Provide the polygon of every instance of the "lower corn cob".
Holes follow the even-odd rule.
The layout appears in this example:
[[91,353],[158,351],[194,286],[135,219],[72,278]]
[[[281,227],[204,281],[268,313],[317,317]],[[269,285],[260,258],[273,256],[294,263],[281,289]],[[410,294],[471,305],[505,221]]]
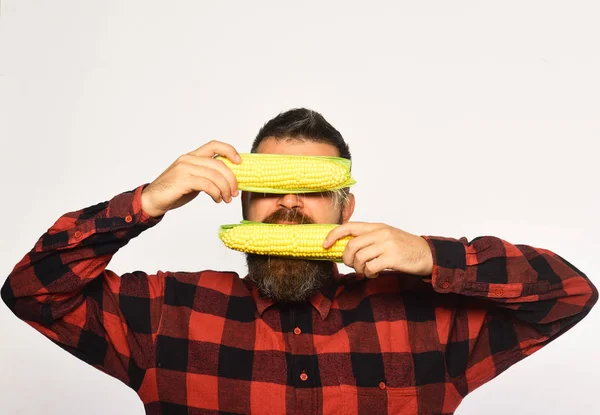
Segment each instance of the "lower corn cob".
[[337,190],[348,187],[356,183],[350,173],[351,162],[347,159],[338,157],[252,153],[248,154],[241,154],[242,164],[236,164],[221,156],[215,157],[232,170],[237,180],[239,189],[247,191],[262,193],[274,193],[278,194],[318,192],[332,190]]
[[347,243],[352,237],[350,236],[337,240],[333,246],[325,250],[321,245],[330,231],[340,225],[330,224],[270,224],[259,222],[243,221],[239,224],[221,225],[219,232],[219,237],[228,248],[249,253],[315,260],[326,260],[338,262],[342,262],[342,256]]

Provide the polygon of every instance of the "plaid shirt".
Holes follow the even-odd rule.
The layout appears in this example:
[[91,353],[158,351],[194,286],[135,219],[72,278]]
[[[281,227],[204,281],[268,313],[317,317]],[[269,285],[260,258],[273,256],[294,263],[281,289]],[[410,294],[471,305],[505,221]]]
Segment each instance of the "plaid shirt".
[[373,280],[333,272],[337,284],[316,294],[304,305],[282,306],[259,296],[253,283],[232,272],[161,272],[151,275],[138,271],[119,276],[106,268],[113,255],[133,238],[159,222],[141,211],[141,186],[105,202],[63,215],[37,242],[32,250],[17,264],[2,288],[2,299],[18,317],[75,356],[125,383],[139,395],[148,414],[194,414],[225,413],[292,414],[355,413],[452,414],[466,395],[565,332],[582,319],[596,302],[599,294],[586,275],[552,251],[514,244],[487,235],[473,240],[425,236],[434,255],[433,274],[425,278],[388,271]]

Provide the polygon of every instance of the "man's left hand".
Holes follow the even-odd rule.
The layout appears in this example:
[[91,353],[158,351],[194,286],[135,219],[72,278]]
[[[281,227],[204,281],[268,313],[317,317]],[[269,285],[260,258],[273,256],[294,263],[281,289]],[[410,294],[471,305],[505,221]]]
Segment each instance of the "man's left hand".
[[424,276],[431,275],[433,268],[433,256],[427,241],[423,238],[382,223],[354,222],[347,222],[337,227],[330,232],[323,243],[323,248],[330,248],[337,240],[347,236],[353,236],[346,246],[343,256],[343,263],[368,278],[376,278],[379,272],[388,269],[410,274]]

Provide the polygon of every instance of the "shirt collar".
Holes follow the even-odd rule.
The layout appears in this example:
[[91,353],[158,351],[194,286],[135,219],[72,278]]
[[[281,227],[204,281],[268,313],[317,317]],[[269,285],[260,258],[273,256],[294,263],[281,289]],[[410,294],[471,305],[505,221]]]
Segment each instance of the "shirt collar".
[[[346,275],[340,274],[336,263],[334,263],[332,275],[333,279],[332,283],[322,288],[309,299],[309,301],[313,307],[317,310],[323,320],[327,317],[334,299],[342,292],[344,288],[343,284],[339,284],[340,280]],[[259,315],[262,316],[265,310],[276,303],[274,300],[263,297],[259,292],[254,282],[251,281],[247,278],[243,278],[247,283],[256,306]]]

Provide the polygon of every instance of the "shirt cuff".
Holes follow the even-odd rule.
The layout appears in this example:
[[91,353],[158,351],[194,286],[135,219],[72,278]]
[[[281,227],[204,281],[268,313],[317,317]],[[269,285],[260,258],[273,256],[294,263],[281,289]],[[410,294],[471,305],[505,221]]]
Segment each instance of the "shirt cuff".
[[146,228],[151,227],[160,222],[163,216],[155,218],[152,217],[142,210],[141,196],[143,189],[149,184],[145,184],[133,189],[122,193],[112,198],[106,205],[106,210],[102,215],[105,219],[95,224],[101,229],[114,230],[142,225]]
[[467,268],[465,243],[462,237],[460,240],[444,237],[422,236],[427,242],[432,252],[433,262],[433,268],[430,280],[435,290],[441,293],[456,292],[462,292],[465,279],[465,275]]
[[151,183],[147,183],[140,186],[134,190],[134,195],[132,203],[134,212],[140,212],[136,220],[141,224],[149,226],[153,226],[158,223],[164,218],[164,214],[160,216],[156,217],[151,216],[142,209],[141,197],[143,190]]

